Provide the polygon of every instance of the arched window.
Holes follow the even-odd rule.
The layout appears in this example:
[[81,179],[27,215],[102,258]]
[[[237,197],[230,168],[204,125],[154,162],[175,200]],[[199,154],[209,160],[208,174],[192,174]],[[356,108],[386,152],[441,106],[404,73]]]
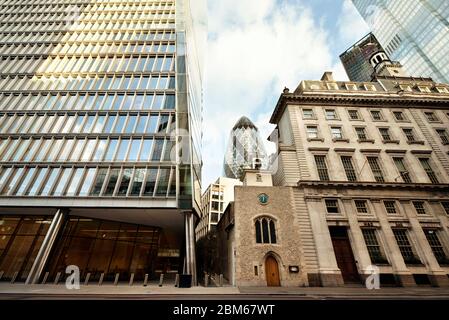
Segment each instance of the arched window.
[[261,217],[256,220],[255,223],[256,239],[256,243],[276,243],[277,239],[276,238],[275,221],[271,219],[266,217]]
[[258,219],[255,223],[256,235],[256,241],[257,243],[261,243],[262,242],[261,233],[261,224],[259,220]]

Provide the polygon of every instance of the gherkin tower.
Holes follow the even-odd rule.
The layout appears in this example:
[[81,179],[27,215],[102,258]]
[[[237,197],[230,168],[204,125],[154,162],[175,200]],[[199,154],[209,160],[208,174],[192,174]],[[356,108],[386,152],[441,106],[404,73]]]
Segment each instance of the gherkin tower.
[[243,170],[246,169],[252,168],[257,159],[261,160],[262,168],[263,169],[267,168],[267,155],[257,127],[253,123],[251,120],[244,116],[242,116],[236,123],[231,131],[224,160],[224,172],[226,177],[238,179],[242,177]]

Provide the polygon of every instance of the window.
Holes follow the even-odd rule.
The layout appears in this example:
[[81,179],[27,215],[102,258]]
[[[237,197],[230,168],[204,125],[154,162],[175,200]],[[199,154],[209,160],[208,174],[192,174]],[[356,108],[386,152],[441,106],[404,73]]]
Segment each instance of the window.
[[104,180],[105,181],[108,169],[106,168],[100,168],[95,179],[92,190],[90,195],[95,196],[101,195],[100,194],[100,193],[104,184]]
[[382,111],[376,110],[372,110],[370,111],[372,119],[376,121],[381,121],[383,118],[381,112]]
[[439,178],[438,180],[437,176],[431,166],[429,158],[419,158],[419,160],[422,166],[431,182],[431,183],[438,184],[439,182]]
[[412,183],[412,181],[409,172],[406,167],[404,161],[405,160],[401,157],[393,157],[393,160],[400,174],[400,175],[405,183]]
[[335,83],[327,83],[327,86],[329,90],[338,90],[338,85]]
[[355,200],[355,205],[358,213],[368,213],[367,201],[365,200]]
[[406,120],[402,111],[394,111],[393,114],[396,120],[399,121],[404,121]]
[[307,126],[307,135],[309,139],[314,139],[318,138],[318,130],[317,126]]
[[341,160],[347,177],[348,181],[357,181],[357,177],[356,172],[353,165],[352,158],[351,156],[341,156]]
[[408,230],[402,229],[393,229],[393,232],[401,253],[405,262],[408,263],[415,263],[420,262],[415,256],[408,238],[407,231]]
[[408,142],[415,142],[416,140],[413,130],[414,129],[408,128],[402,128],[403,131],[406,137]]
[[429,87],[425,86],[418,86],[418,88],[420,91],[421,92],[429,93],[431,92]]
[[351,120],[360,120],[361,118],[358,110],[348,110],[348,113]]
[[449,215],[449,201],[445,201],[441,202],[441,204],[446,214]]
[[424,112],[424,113],[426,117],[429,122],[435,122],[439,120],[436,116],[434,112]]
[[313,119],[315,117],[314,114],[313,110],[311,109],[303,109],[303,118],[306,119]]
[[334,139],[343,139],[343,136],[341,127],[331,127],[331,132],[333,140]]
[[413,90],[410,85],[400,85],[400,89],[407,92],[412,92]]
[[421,215],[425,215],[426,213],[425,207],[424,206],[424,202],[422,201],[413,201],[413,204],[417,213],[417,214]]
[[384,202],[384,206],[388,214],[396,214],[397,212],[396,208],[395,201],[389,200],[385,201]]
[[333,109],[326,109],[325,111],[326,119],[329,120],[335,120],[337,119],[337,115],[335,110]]
[[357,89],[357,85],[355,84],[345,84],[345,85],[348,91],[349,90],[356,91]]
[[120,169],[111,169],[105,191],[104,190],[104,195],[107,196],[111,196],[113,195],[120,171]]
[[264,218],[260,218],[255,221],[256,243],[271,243],[273,244],[277,242],[276,235],[275,224],[273,220],[272,219],[263,217]]
[[324,155],[315,155],[315,160],[317,168],[319,179],[322,181],[330,181],[327,167],[326,160]]
[[379,128],[379,131],[382,137],[383,141],[391,141],[391,138],[390,133],[388,128]]
[[428,242],[435,256],[435,257],[439,263],[443,263],[445,264],[449,262],[447,258],[444,250],[442,245],[440,241],[436,230],[429,229],[425,229],[423,230],[426,236]]
[[437,134],[439,135],[440,139],[443,144],[449,144],[449,136],[448,132],[444,129],[436,129]]
[[448,89],[445,87],[436,87],[437,91],[440,93],[449,93]]
[[383,182],[385,181],[383,175],[383,173],[379,164],[378,157],[367,157],[368,162],[374,177],[377,182]]
[[326,199],[325,202],[326,207],[327,211],[327,213],[339,213],[338,202],[336,199]]
[[366,90],[369,91],[376,91],[376,87],[374,85],[370,84],[366,84],[364,85]]
[[117,195],[121,196],[125,196],[127,195],[127,191],[129,186],[133,170],[134,169],[128,168],[127,168],[123,170],[123,172],[119,186],[118,190]]
[[357,136],[359,140],[363,141],[367,140],[367,136],[366,131],[364,127],[356,127],[355,129]]
[[373,263],[385,263],[386,261],[382,254],[379,243],[377,238],[375,229],[362,229],[362,232],[368,252],[370,256],[372,264]]

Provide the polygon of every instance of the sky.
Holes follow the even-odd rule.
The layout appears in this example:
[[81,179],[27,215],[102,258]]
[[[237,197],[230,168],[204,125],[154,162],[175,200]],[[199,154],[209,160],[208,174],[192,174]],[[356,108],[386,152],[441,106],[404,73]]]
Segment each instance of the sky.
[[[203,190],[223,174],[223,159],[230,131],[237,120],[242,116],[248,116],[259,129],[262,139],[265,140],[274,129],[274,125],[269,124],[269,118],[284,87],[294,90],[302,80],[311,80],[320,79],[324,71],[333,71],[335,80],[348,80],[338,56],[370,31],[367,26],[349,0],[208,0],[208,39],[205,68],[203,124]],[[266,141],[266,148],[270,153],[275,150],[274,145]]]

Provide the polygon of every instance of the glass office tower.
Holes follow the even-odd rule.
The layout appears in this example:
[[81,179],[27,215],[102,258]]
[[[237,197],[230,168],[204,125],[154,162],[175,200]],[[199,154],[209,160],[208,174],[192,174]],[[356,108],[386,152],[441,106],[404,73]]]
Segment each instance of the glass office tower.
[[117,276],[125,282],[134,273],[134,279],[155,278],[161,273],[168,274],[185,273],[195,275],[194,226],[200,210],[201,166],[202,58],[204,50],[206,19],[204,1],[177,0],[105,0],[75,1],[5,0],[0,3],[0,278],[35,283],[47,277],[48,281],[64,276],[66,265],[78,265],[82,277],[111,279]]
[[390,58],[401,63],[408,74],[415,76],[432,77],[435,82],[449,83],[449,2],[444,0],[351,0],[368,25]]
[[267,169],[267,162],[268,162],[266,150],[257,127],[247,117],[243,116],[236,123],[231,131],[224,159],[224,164],[223,166],[226,177],[234,179],[242,179],[244,169],[251,169],[254,165],[258,163],[261,165],[260,169]]
[[380,51],[384,51],[372,32],[364,37],[340,55],[340,59],[348,76],[349,80],[359,82],[369,82],[372,80],[372,76],[375,71],[370,61],[370,60],[374,54]]

